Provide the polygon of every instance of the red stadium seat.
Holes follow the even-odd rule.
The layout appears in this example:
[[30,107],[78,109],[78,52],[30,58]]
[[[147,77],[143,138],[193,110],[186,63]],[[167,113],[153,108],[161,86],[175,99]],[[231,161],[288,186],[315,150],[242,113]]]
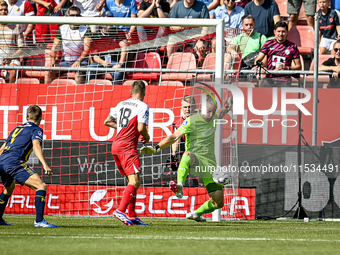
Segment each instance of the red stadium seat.
[[76,81],[71,79],[67,79],[57,78],[59,79],[54,79],[51,84],[64,85],[77,85]]
[[[205,58],[202,67],[202,69],[210,69],[214,70],[215,69],[215,65],[216,53],[209,53]],[[211,74],[198,74],[196,80],[199,81],[211,81]]]
[[184,72],[175,72],[175,71],[168,73],[163,73],[161,79],[163,80],[182,81],[186,81],[191,79],[195,77],[195,73],[189,73],[184,71],[186,70],[190,70],[195,69],[197,68],[195,55],[193,53],[187,52],[175,52],[177,53],[173,53],[170,57],[167,65],[167,69],[179,69],[183,70]]
[[35,78],[19,78],[17,81],[18,84],[40,84],[40,83],[39,79]]
[[289,14],[287,12],[287,7],[288,1],[286,0],[276,0],[276,2],[278,6],[280,13],[280,17],[283,18],[288,18],[289,16]]
[[[133,66],[131,67],[135,68],[139,68],[144,69],[144,68],[153,69],[160,69],[161,67],[161,60],[160,55],[156,52],[150,52],[146,53],[142,52],[139,52],[134,59]],[[136,80],[158,81],[160,76],[160,72],[152,73],[141,73],[136,72],[136,73],[127,74],[127,79],[131,79]]]
[[163,81],[158,85],[163,86],[184,86],[182,82],[178,81]]
[[297,26],[292,27],[288,34],[288,40],[296,44],[298,47],[300,54],[312,54],[314,47],[314,30],[312,27],[306,26],[297,25]]
[[[321,88],[323,87],[323,84],[329,84],[330,80],[329,75],[318,75],[318,87]],[[319,55],[319,66],[321,66],[324,61],[329,60],[327,59],[334,57],[330,55]],[[307,76],[306,83],[306,87],[313,87],[313,84],[314,78],[311,74],[311,76]],[[314,59],[313,59],[310,66],[310,71],[314,71]]]
[[[26,67],[30,66],[39,67],[44,67],[45,65],[45,59],[46,59],[45,55],[36,55],[38,56],[33,56],[29,58],[26,59],[25,64]],[[27,77],[31,77],[40,79],[43,78],[44,78],[46,71],[42,70],[25,70],[24,72]]]
[[91,79],[88,84],[104,85],[112,85],[112,82],[108,80],[102,79]]
[[[126,80],[123,84],[123,85],[132,86],[132,85],[135,80]],[[144,79],[143,81],[147,87],[149,85],[148,82],[147,83]]]

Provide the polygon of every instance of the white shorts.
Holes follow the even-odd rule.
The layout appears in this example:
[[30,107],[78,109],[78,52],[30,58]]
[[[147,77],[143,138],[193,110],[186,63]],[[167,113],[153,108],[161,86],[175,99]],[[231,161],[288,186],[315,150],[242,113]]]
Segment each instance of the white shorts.
[[[7,66],[16,65],[17,66],[21,66],[21,64],[19,60],[18,59],[15,59],[11,60],[12,61],[8,64],[5,65]],[[2,64],[2,59],[0,59],[0,66],[2,65],[1,62]]]
[[328,49],[330,52],[333,49],[334,45],[337,41],[338,40],[327,38],[322,37],[320,43],[320,47],[324,47]]

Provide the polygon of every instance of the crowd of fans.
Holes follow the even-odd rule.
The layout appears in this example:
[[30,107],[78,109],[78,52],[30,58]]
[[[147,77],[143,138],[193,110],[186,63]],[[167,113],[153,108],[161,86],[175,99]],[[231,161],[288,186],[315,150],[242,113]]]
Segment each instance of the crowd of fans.
[[[243,52],[241,68],[246,69],[257,68],[255,64],[261,62],[268,77],[274,78],[274,82],[270,82],[269,86],[286,86],[289,78],[278,75],[267,74],[272,70],[301,70],[300,55],[297,45],[287,39],[290,30],[298,24],[300,10],[303,3],[307,25],[314,29],[314,12],[318,12],[320,16],[320,54],[334,54],[335,57],[321,64],[320,70],[332,71],[332,86],[336,86],[340,70],[338,41],[340,40],[340,14],[338,10],[332,9],[330,0],[313,0],[309,1],[299,0],[287,1],[288,20],[284,20],[280,15],[280,10],[277,2],[270,0],[170,0],[143,0],[139,2],[134,0],[0,0],[0,15],[39,16],[99,17],[108,18],[112,17],[127,18],[181,18],[224,19],[226,27],[241,29],[250,29],[235,37],[226,35],[225,39],[226,47],[225,66],[228,70],[237,59],[239,52]],[[216,45],[215,38],[206,37],[206,28],[202,28],[200,37],[179,44],[175,32],[184,31],[186,27],[158,27],[152,28],[140,26],[100,26],[36,24],[20,25],[0,24],[0,65],[21,66],[24,58],[18,58],[22,47],[29,44],[40,48],[49,50],[51,60],[45,66],[76,67],[111,67],[110,72],[113,83],[119,83],[123,78],[121,68],[126,66],[128,58],[127,46],[132,44],[160,38],[165,35],[170,35],[164,53],[164,59],[168,59],[176,51],[191,52],[195,54],[198,68],[202,67],[206,55],[210,52],[216,52]],[[97,72],[90,72],[89,74],[77,73],[75,79],[77,83],[83,83],[87,74],[92,79],[99,77]],[[2,76],[10,82],[15,81],[17,72],[11,70],[2,72]],[[58,71],[47,71],[44,79],[45,83],[50,83]],[[107,50],[116,47],[122,49],[118,54],[108,54]],[[249,41],[245,47],[245,40]],[[111,70],[119,68],[116,72]]]

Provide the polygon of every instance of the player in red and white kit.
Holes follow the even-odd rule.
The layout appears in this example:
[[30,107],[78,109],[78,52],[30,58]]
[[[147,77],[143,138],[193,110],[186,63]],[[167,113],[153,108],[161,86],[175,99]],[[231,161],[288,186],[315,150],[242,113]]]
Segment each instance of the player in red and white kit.
[[[140,162],[137,147],[139,137],[141,134],[143,143],[147,143],[150,138],[146,128],[148,124],[149,114],[149,106],[143,102],[145,95],[145,85],[143,81],[134,81],[131,91],[131,98],[124,101],[119,102],[115,108],[111,110],[110,114],[106,119],[104,123],[107,126],[117,129],[117,133],[112,145],[112,151],[113,157],[122,176],[127,176],[128,184],[123,194],[122,200],[117,210],[112,214],[126,225],[148,225],[136,217],[135,209],[137,188],[138,189],[140,185]],[[128,207],[128,215],[124,214]]]

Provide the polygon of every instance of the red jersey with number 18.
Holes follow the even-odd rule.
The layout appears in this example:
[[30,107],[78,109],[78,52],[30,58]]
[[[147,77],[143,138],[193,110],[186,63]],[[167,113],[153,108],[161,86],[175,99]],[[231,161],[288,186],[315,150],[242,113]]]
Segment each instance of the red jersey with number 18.
[[137,151],[138,137],[139,139],[140,134],[138,130],[138,123],[144,123],[148,126],[149,112],[149,106],[140,100],[135,98],[131,98],[121,102],[119,102],[115,108],[111,110],[110,115],[116,119],[117,125],[117,133],[112,145],[112,154],[117,155],[121,154],[125,154],[136,153]]

